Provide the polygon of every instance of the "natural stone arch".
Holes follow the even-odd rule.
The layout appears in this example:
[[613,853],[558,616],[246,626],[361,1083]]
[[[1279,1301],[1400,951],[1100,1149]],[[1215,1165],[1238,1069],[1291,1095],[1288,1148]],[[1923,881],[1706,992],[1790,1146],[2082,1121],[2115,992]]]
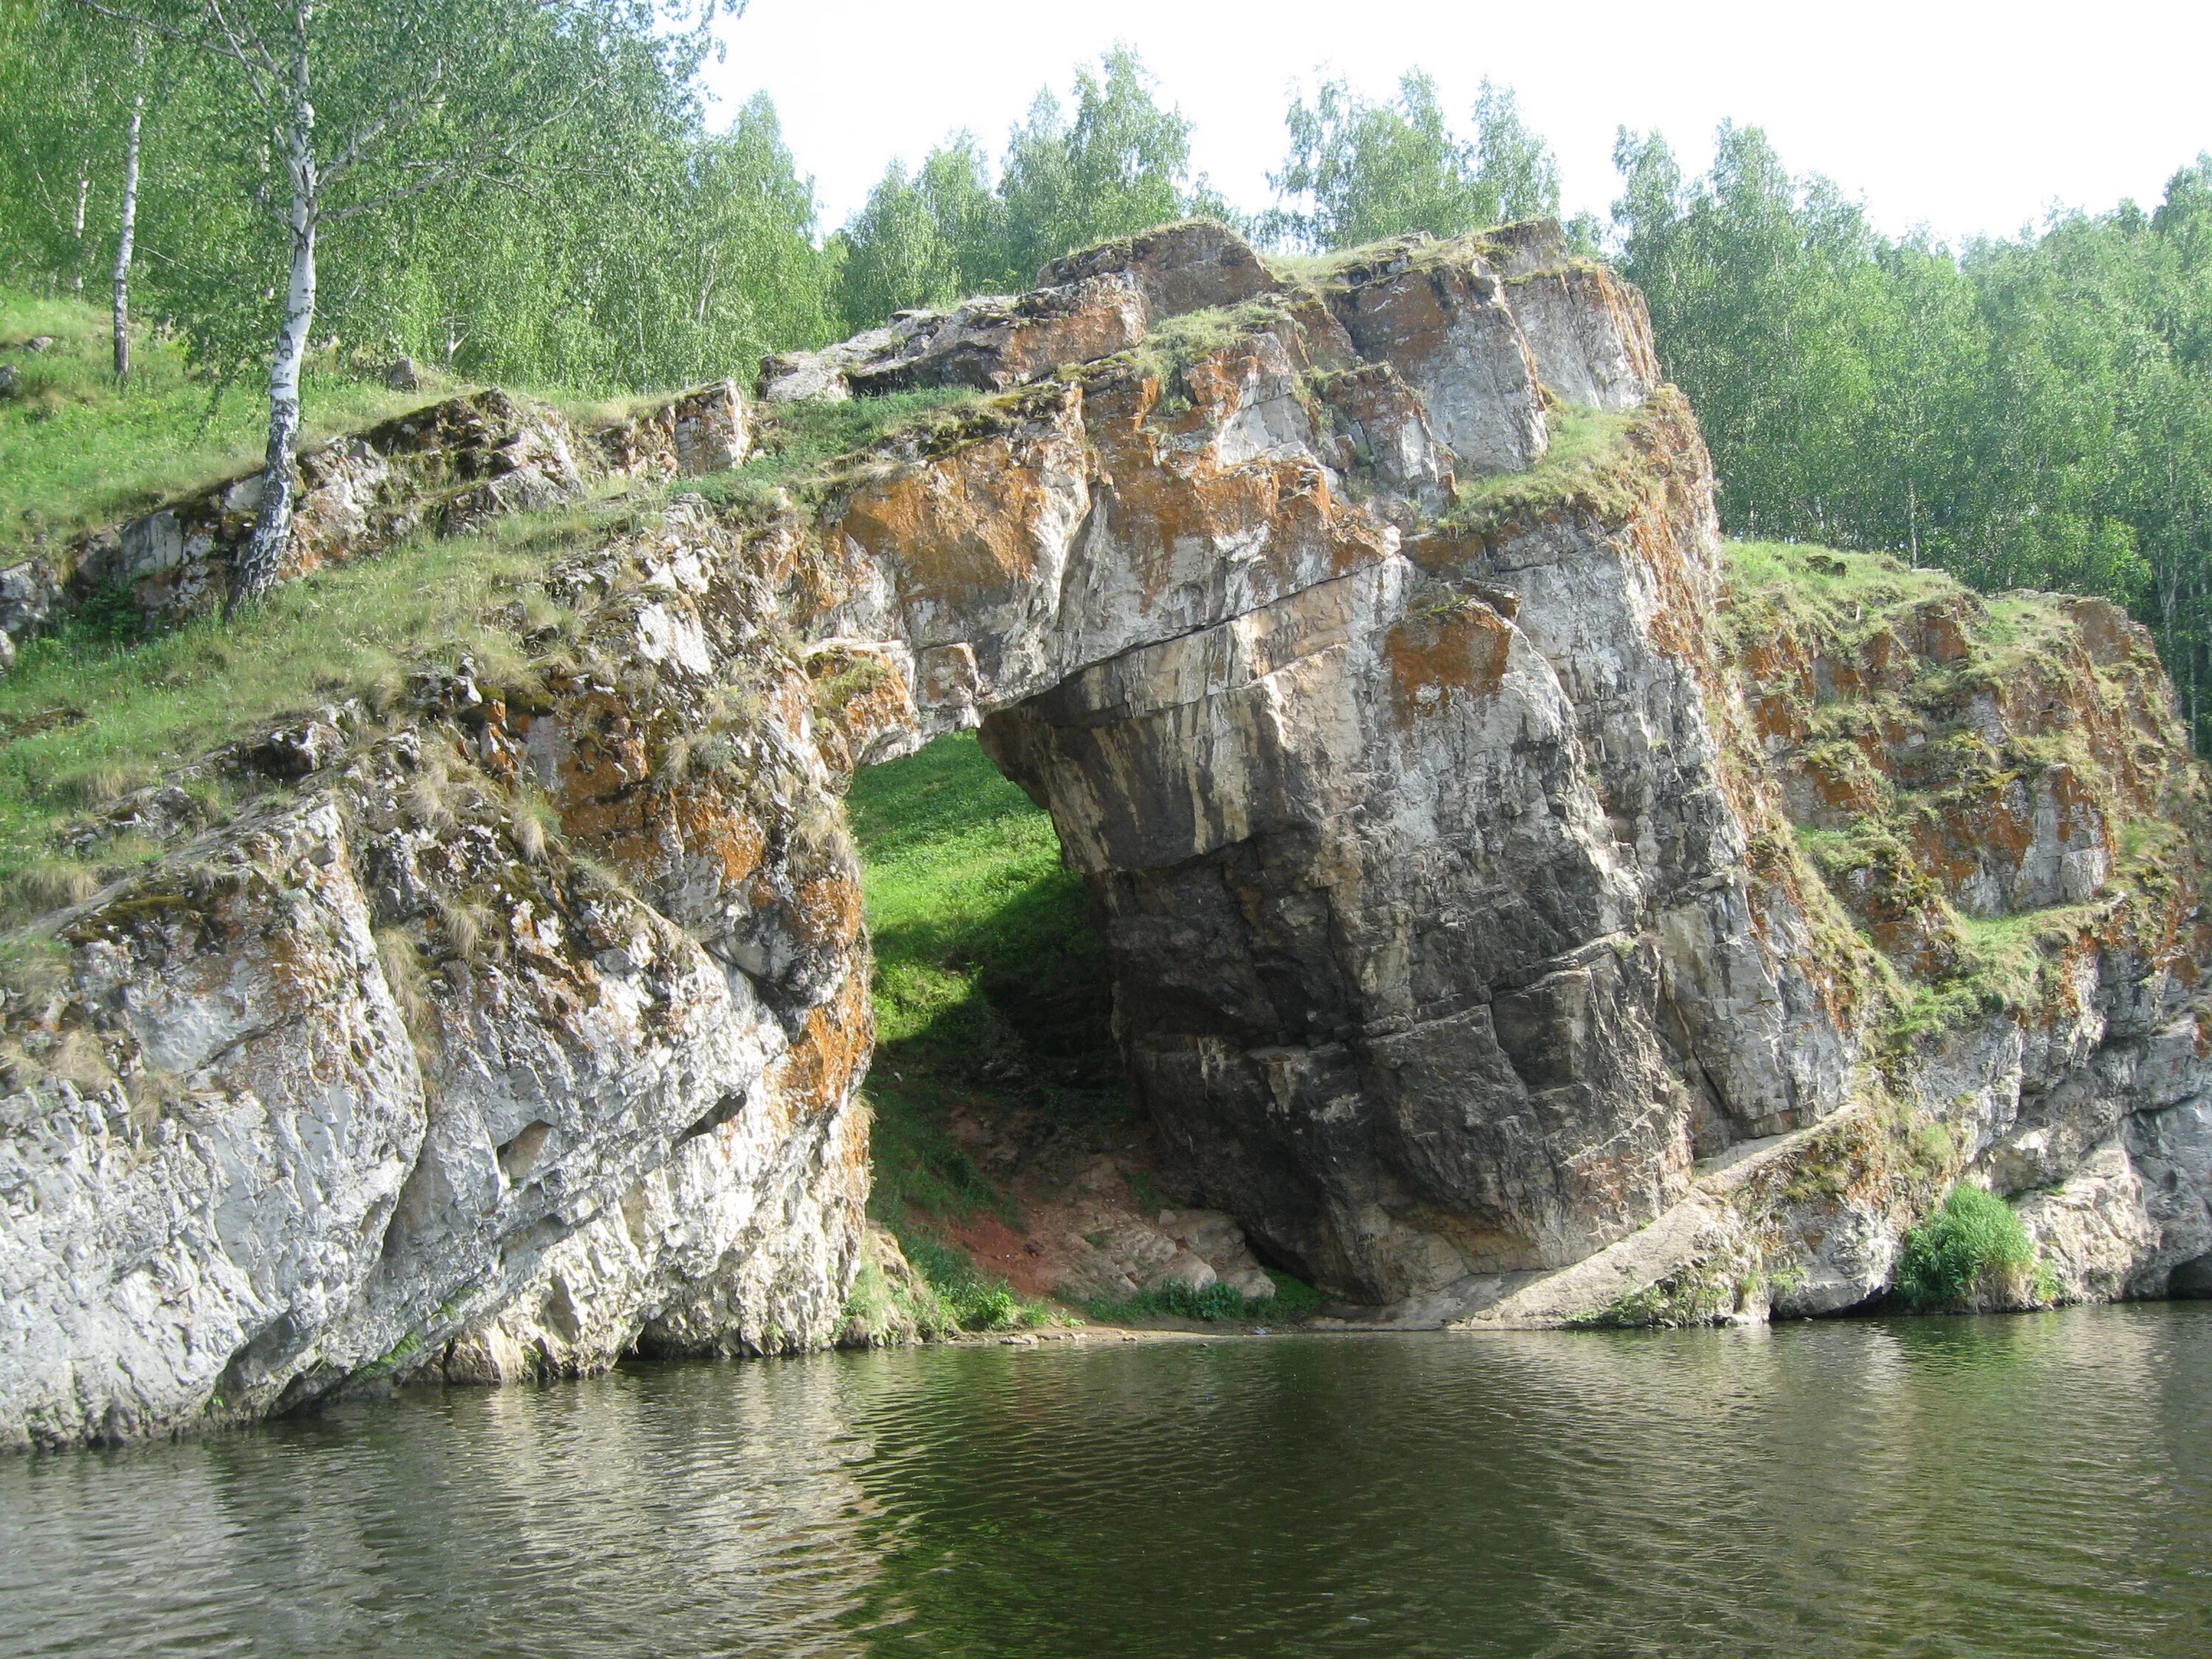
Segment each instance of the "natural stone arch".
[[[852,490],[820,525],[822,660],[882,664],[873,695],[836,720],[856,759],[979,721],[988,753],[1047,808],[1106,915],[1121,1031],[1140,1097],[1210,1201],[1337,1293],[1375,1303],[1444,1293],[1478,1304],[1515,1273],[1564,1267],[1650,1220],[1682,1195],[1697,1152],[1815,1120],[1840,1102],[1844,1045],[1816,988],[1769,939],[1804,934],[1784,896],[1764,891],[1756,917],[1741,862],[1763,804],[1722,793],[1712,611],[1719,554],[1708,462],[1680,398],[1657,386],[1637,296],[1536,235],[1482,245],[1402,245],[1306,288],[1260,287],[1196,325],[1154,315],[1153,347],[1066,374]],[[1523,475],[1489,512],[1445,513],[1454,473],[1507,466]],[[1546,470],[1551,419],[1601,433],[1597,463]],[[1163,235],[1117,255],[1143,289],[1182,253],[1209,257]],[[1570,384],[1595,404],[1547,417],[1544,383]]]
[[[284,782],[213,830],[134,805],[163,856],[37,926],[53,978],[0,1006],[10,1055],[0,1095],[0,1445],[63,1444],[244,1419],[398,1375],[485,1381],[592,1370],[627,1353],[787,1353],[836,1341],[866,1235],[869,956],[836,795],[853,768],[965,726],[1045,805],[1105,915],[1124,1044],[1143,1100],[1207,1196],[1323,1286],[1398,1324],[1680,1322],[1835,1310],[1883,1289],[1905,1229],[1962,1175],[2012,1194],[2072,1297],[2199,1291],[2212,1235],[2212,1101],[2199,854],[2129,848],[2124,825],[2203,823],[2206,796],[2148,637],[2105,602],[2018,596],[2039,620],[2023,652],[1971,594],[1871,558],[1790,553],[1796,576],[1884,596],[1864,635],[1817,602],[1723,655],[1712,471],[1682,398],[1660,383],[1639,297],[1538,223],[1442,245],[1415,237],[1282,276],[1220,227],[1191,223],[1058,261],[1037,293],[911,315],[828,351],[764,365],[764,401],[965,386],[984,395],[907,422],[786,489],[754,478],[627,511],[551,564],[520,677],[466,659],[416,675],[392,717],[325,709],[204,758]],[[745,411],[725,386],[593,440],[612,472],[685,478],[743,453]],[[1917,1027],[1896,1016],[1961,955],[1957,911],[1992,918],[2063,902],[2018,936],[2036,955],[2032,1006],[1969,984]],[[465,399],[446,413],[487,441],[495,489],[447,500],[465,518],[568,489],[553,428],[513,432]],[[1889,790],[1917,796],[1914,817],[1830,886],[1792,837],[1875,817]],[[411,489],[406,423],[329,481],[333,513],[380,467]],[[1920,769],[1963,755],[1939,798]]]

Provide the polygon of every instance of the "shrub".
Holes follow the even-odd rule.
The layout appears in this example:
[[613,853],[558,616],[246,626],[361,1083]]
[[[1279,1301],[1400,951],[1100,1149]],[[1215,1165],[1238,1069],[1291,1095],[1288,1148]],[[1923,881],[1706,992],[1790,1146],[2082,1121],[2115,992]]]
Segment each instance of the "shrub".
[[1178,1282],[1162,1285],[1123,1300],[1103,1300],[1091,1304],[1089,1313],[1103,1322],[1121,1322],[1134,1319],[1174,1316],[1208,1322],[1256,1319],[1285,1322],[1309,1316],[1319,1310],[1322,1299],[1316,1290],[1288,1274],[1267,1269],[1275,1291],[1267,1297],[1249,1297],[1220,1280],[1199,1289]]
[[981,1273],[966,1252],[957,1247],[908,1228],[897,1230],[901,1246],[911,1266],[939,1298],[946,1314],[959,1329],[970,1332],[1004,1331],[1049,1322],[1053,1316],[1045,1305],[1025,1299],[1002,1279]]
[[1953,1188],[1944,1205],[1908,1235],[1899,1266],[1895,1286],[1909,1305],[1919,1310],[2019,1306],[2037,1299],[2036,1250],[2017,1215],[2003,1200],[1980,1188],[1961,1183]]

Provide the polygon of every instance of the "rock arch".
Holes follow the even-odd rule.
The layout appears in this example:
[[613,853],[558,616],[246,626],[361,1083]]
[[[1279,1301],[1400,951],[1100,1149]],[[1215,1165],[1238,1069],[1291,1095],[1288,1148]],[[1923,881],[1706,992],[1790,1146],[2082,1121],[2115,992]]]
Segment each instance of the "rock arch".
[[[1195,226],[1094,254],[1069,276],[1172,296],[1147,316],[1153,346],[1064,371],[968,435],[853,488],[819,532],[836,574],[816,625],[840,662],[872,653],[911,700],[871,707],[849,735],[862,757],[975,722],[994,759],[1047,808],[1105,913],[1123,1041],[1142,1099],[1212,1200],[1339,1293],[1387,1304],[1565,1265],[1637,1229],[1682,1196],[1697,1152],[1816,1121],[1841,1102],[1847,1037],[1792,950],[1807,931],[1783,894],[1753,887],[1744,856],[1768,809],[1723,781],[1729,718],[1710,622],[1719,575],[1710,467],[1686,409],[1659,381],[1638,296],[1534,227],[1462,245],[1398,244],[1301,286],[1221,259],[1224,239]],[[1454,476],[1504,474],[1492,507],[1453,507]],[[1557,427],[1579,453],[1547,456]]]
[[[2197,854],[2128,853],[2128,823],[2203,822],[2203,791],[2148,637],[2101,602],[2036,599],[2033,650],[1998,659],[1973,597],[1815,553],[1791,568],[1887,595],[1864,625],[1825,609],[1725,643],[1712,470],[1689,409],[1660,379],[1640,296],[1539,222],[1443,244],[1416,237],[1282,275],[1220,227],[1192,222],[1057,261],[1032,295],[978,300],[763,367],[768,406],[921,391],[941,397],[805,477],[747,477],[628,514],[551,566],[520,672],[466,659],[415,677],[392,721],[331,708],[207,758],[284,785],[204,833],[156,791],[118,807],[166,856],[38,926],[53,977],[8,993],[0,1091],[0,1444],[62,1444],[252,1418],[353,1385],[428,1370],[475,1381],[592,1370],[627,1352],[787,1352],[833,1341],[862,1246],[871,1017],[859,890],[836,798],[851,769],[964,727],[1047,809],[1105,916],[1121,1037],[1142,1100],[1208,1199],[1329,1290],[1398,1323],[1699,1320],[1833,1310],[1880,1291],[1912,1218],[1962,1174],[2015,1194],[2069,1295],[2155,1294],[2212,1248],[2212,1127]],[[721,386],[592,442],[613,472],[687,478],[743,456],[746,410]],[[465,518],[575,483],[560,431],[474,402],[449,406],[495,484],[446,503]],[[2032,1003],[1961,978],[1960,921],[2039,908]],[[370,490],[369,540],[399,523],[374,477],[443,476],[417,422],[338,456],[332,513]],[[1867,819],[1881,834],[1828,885],[1795,838]],[[220,565],[221,490],[191,522]],[[1916,1025],[1908,999],[1939,981],[1948,1000]]]

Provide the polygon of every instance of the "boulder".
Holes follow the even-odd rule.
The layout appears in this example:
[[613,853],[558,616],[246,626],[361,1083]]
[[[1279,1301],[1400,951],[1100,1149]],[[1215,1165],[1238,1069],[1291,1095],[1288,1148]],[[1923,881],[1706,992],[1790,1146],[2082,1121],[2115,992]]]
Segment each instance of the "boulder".
[[1498,279],[1480,269],[1479,258],[1455,258],[1425,249],[1420,257],[1388,261],[1377,269],[1362,270],[1333,298],[1338,315],[1358,350],[1370,361],[1387,362],[1422,397],[1432,430],[1468,473],[1516,472],[1532,466],[1548,447],[1548,433],[1535,361]]
[[1140,291],[1152,317],[1166,318],[1207,308],[1232,306],[1278,289],[1281,286],[1256,253],[1235,233],[1214,222],[1200,219],[1182,222],[1063,256],[1045,264],[1036,278],[1039,289],[1075,284],[1112,274],[1127,277]]
[[863,396],[929,386],[965,386],[985,391],[1003,391],[1036,380],[1067,364],[1110,356],[1139,343],[1146,334],[1149,312],[1143,292],[1126,274],[1110,273],[1037,289],[1018,298],[974,300],[909,333],[895,349],[847,368],[845,379],[854,392]]

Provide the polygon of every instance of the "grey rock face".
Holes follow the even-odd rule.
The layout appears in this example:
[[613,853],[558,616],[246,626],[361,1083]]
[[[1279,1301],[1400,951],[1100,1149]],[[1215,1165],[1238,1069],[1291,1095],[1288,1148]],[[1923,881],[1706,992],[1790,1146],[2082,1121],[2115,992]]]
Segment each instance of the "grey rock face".
[[1432,428],[1470,473],[1522,471],[1534,464],[1549,444],[1537,366],[1522,328],[1502,296],[1499,281],[1466,261],[1408,261],[1402,270],[1386,270],[1346,287],[1335,303],[1345,328],[1363,356],[1390,363],[1424,400]]
[[1109,276],[1127,276],[1141,290],[1152,315],[1163,318],[1239,303],[1279,289],[1280,284],[1249,246],[1231,231],[1210,221],[1193,219],[1052,260],[1037,276],[1041,289]]
[[1578,264],[1509,278],[1510,304],[1528,344],[1541,382],[1571,404],[1620,412],[1639,405],[1658,387],[1661,380],[1641,295],[1603,268]]
[[[799,825],[828,800],[826,774],[803,735],[764,715],[732,743],[732,764],[687,775],[682,794],[650,787],[651,744],[714,730],[713,698],[729,678],[770,688],[772,708],[804,710],[803,675],[763,641],[763,593],[724,536],[679,507],[642,534],[580,560],[561,580],[600,592],[589,654],[623,664],[629,696],[616,716],[588,675],[512,712],[461,672],[418,689],[419,719],[389,738],[318,721],[277,729],[240,757],[301,778],[299,787],[51,923],[47,978],[10,987],[0,1118],[0,1446],[73,1444],[257,1417],[355,1384],[434,1367],[457,1376],[566,1373],[602,1366],[641,1343],[666,1352],[787,1352],[836,1338],[866,1194],[865,1115],[854,1096],[871,1036],[855,875],[841,845]],[[527,775],[566,832],[535,828],[500,781]]]
[[[1102,1284],[1259,1280],[1241,1242],[1398,1323],[1732,1319],[1834,1310],[1881,1292],[1909,1228],[1960,1177],[2013,1193],[2067,1295],[2132,1296],[2203,1284],[2212,1240],[2212,1112],[2196,854],[2134,866],[2119,825],[2201,814],[2204,794],[2148,644],[2111,607],[2050,603],[2050,661],[1977,677],[1969,602],[1941,597],[1860,639],[1777,626],[1731,637],[1710,462],[1680,396],[1658,385],[1640,301],[1535,225],[1458,244],[1392,243],[1310,287],[1282,284],[1217,227],[1181,226],[1076,257],[1039,295],[915,316],[773,372],[763,397],[845,396],[888,371],[1006,391],[862,457],[813,507],[678,501],[553,571],[551,593],[589,624],[573,659],[513,707],[467,663],[418,675],[396,731],[327,710],[229,752],[291,792],[204,832],[179,789],[117,804],[169,856],[40,927],[46,968],[0,1006],[0,1444],[64,1444],[248,1418],[392,1375],[484,1380],[588,1371],[626,1352],[776,1353],[835,1340],[863,1244],[869,964],[836,796],[848,769],[963,727],[1049,811],[1105,922],[1119,1035],[1141,1099],[1203,1200],[1102,1255]],[[746,453],[743,403],[724,386],[590,438],[462,408],[318,463],[336,545],[425,507],[392,482],[471,457],[444,511],[495,511],[596,471],[668,477]],[[1982,768],[1832,890],[1796,835],[1872,815],[1924,764],[1896,708],[2042,761]],[[2046,905],[2035,1002],[1949,998],[1940,1025],[1900,1025],[1899,986],[1956,969],[1955,913],[2017,917]],[[195,538],[248,506],[221,491],[98,549],[146,583],[211,566]],[[1613,448],[1567,477],[1545,468],[1544,386],[1612,413]],[[1814,714],[1856,687],[1892,699],[1884,731],[1846,746],[1814,742]],[[1527,471],[1504,501],[1455,485],[1494,468]],[[2081,730],[2092,749],[2053,763],[2047,738]]]

